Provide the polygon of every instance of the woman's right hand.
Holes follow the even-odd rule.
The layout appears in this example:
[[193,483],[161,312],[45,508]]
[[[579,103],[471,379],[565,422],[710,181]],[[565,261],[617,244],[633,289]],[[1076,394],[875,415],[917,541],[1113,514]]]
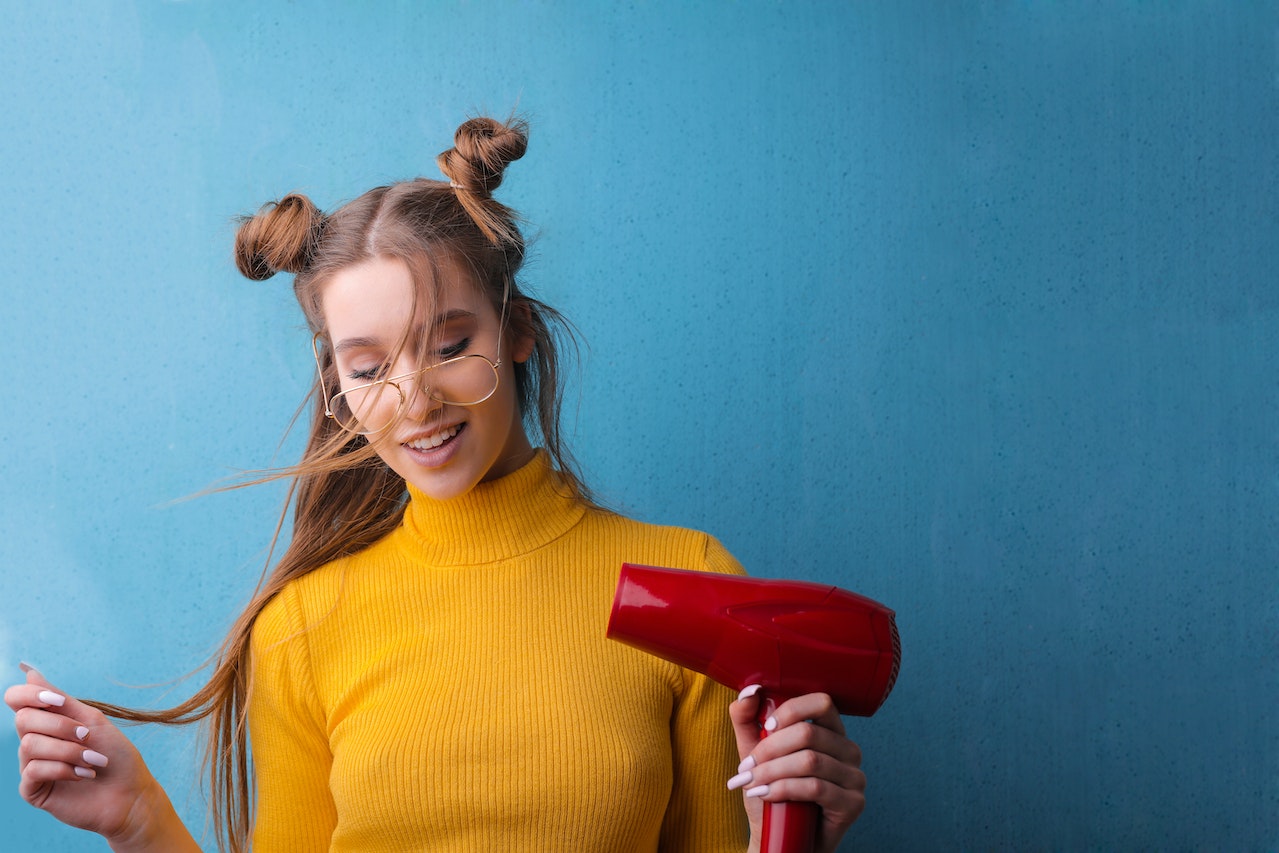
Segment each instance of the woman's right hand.
[[104,714],[56,689],[37,671],[24,665],[27,682],[7,688],[4,702],[15,712],[15,725],[19,735],[20,793],[23,799],[69,825],[103,835],[115,850],[182,849],[195,846],[183,826],[179,837],[169,836],[170,847],[151,847],[158,835],[172,834],[177,817],[166,795],[149,771],[136,748]]

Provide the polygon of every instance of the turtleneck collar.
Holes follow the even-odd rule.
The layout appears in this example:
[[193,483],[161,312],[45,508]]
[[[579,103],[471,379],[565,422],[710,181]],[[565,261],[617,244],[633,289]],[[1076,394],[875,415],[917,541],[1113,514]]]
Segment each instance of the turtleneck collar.
[[494,562],[526,554],[553,541],[574,526],[586,511],[583,502],[572,496],[551,466],[546,451],[538,451],[530,462],[508,476],[479,484],[468,493],[446,501],[432,499],[409,485],[410,500],[404,515],[403,527],[428,563],[440,566],[473,565]]

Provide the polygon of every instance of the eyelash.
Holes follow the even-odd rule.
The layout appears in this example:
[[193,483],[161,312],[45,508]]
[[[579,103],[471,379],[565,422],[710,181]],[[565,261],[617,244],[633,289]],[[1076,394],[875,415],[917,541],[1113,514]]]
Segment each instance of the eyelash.
[[[348,376],[351,380],[371,382],[376,380],[387,372],[388,365],[383,364],[363,370],[349,372]],[[468,337],[441,349],[438,354],[439,360],[446,360],[454,358],[465,352],[471,345],[472,339]]]
[[439,356],[442,360],[450,359],[458,356],[465,352],[470,346],[473,340],[469,337],[465,337],[456,343],[445,347],[440,351]]
[[378,378],[378,375],[385,372],[385,367],[381,365],[364,370],[350,372],[348,376],[351,380],[362,381],[373,381]]

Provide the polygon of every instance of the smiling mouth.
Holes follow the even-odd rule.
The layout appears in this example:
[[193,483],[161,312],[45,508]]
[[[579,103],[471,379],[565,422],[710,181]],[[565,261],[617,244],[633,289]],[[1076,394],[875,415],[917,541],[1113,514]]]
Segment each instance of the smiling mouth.
[[462,431],[464,424],[458,424],[433,434],[405,442],[405,446],[418,450],[430,450],[441,446]]

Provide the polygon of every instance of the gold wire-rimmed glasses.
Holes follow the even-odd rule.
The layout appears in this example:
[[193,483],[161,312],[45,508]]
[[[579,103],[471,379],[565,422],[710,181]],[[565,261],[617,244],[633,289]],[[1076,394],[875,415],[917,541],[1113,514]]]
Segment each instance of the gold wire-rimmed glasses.
[[[359,385],[330,396],[325,385],[318,344],[321,332],[313,336],[312,343],[320,385],[325,399],[325,415],[333,419],[344,429],[357,434],[372,435],[382,432],[401,418],[413,393],[424,393],[432,399],[444,404],[462,406],[476,406],[488,400],[498,389],[502,360],[494,362],[482,355],[473,353],[454,357],[402,375]],[[407,392],[402,384],[411,380],[412,388]]]

